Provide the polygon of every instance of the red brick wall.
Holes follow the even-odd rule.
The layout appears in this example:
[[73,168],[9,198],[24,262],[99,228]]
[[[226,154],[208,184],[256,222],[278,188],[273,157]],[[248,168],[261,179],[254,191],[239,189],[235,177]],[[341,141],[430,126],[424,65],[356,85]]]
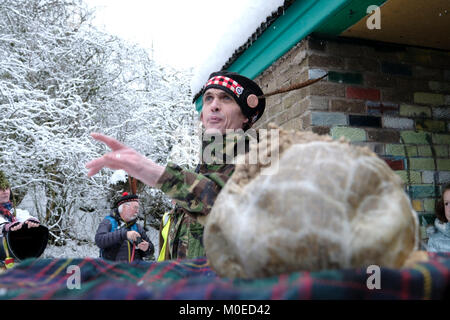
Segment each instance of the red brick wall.
[[389,45],[372,42],[361,42],[333,39],[310,38],[302,41],[260,75],[256,80],[266,92],[329,73],[328,78],[309,87],[268,98],[266,112],[255,126],[261,128],[266,127],[268,123],[273,122],[285,129],[308,130],[322,134],[329,134],[336,138],[344,136],[356,144],[368,146],[387,162],[405,181],[405,190],[410,196],[415,210],[431,221],[436,198],[439,194],[439,188],[443,183],[450,182],[450,52],[397,45]]

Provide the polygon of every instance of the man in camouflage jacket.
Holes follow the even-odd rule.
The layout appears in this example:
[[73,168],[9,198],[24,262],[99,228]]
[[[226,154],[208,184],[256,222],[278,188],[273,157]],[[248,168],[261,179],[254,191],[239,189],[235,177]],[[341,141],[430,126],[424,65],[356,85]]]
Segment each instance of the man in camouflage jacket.
[[[210,211],[218,194],[234,171],[234,164],[224,160],[222,156],[209,157],[210,161],[204,161],[198,165],[195,171],[186,170],[174,164],[170,163],[165,167],[160,166],[137,152],[114,139],[97,133],[92,133],[93,138],[106,144],[111,148],[111,152],[89,162],[86,166],[89,170],[88,175],[92,176],[105,167],[116,170],[121,169],[150,186],[159,188],[176,202],[176,207],[172,212],[168,240],[168,254],[170,259],[194,258],[205,254],[202,238],[203,234],[203,219]],[[221,71],[210,74],[208,81],[194,100],[201,96],[203,105],[200,119],[204,128],[204,135],[223,136],[223,145],[222,155],[227,156],[231,150],[235,151],[237,142],[233,139],[227,139],[227,134],[232,130],[248,130],[262,115],[265,108],[265,101],[262,90],[254,81],[236,73]],[[202,154],[202,159],[209,158]]]
[[165,260],[176,258],[191,258],[205,255],[203,243],[203,233],[204,225],[202,217],[206,216],[211,209],[218,194],[234,171],[234,164],[217,162],[213,164],[202,163],[198,165],[195,171],[185,170],[175,164],[169,163],[159,180],[156,186],[177,202],[170,215],[171,222],[168,237],[168,251],[166,248],[166,253]]

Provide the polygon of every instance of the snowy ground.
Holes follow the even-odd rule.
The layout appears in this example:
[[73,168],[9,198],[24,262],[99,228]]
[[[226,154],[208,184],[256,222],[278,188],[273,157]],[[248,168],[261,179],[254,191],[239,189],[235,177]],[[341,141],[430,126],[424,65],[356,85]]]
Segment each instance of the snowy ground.
[[48,258],[52,259],[57,258],[87,258],[85,257],[98,258],[99,256],[99,248],[94,244],[85,244],[79,245],[74,241],[69,241],[66,246],[60,246],[48,245],[46,249],[41,257],[44,258]]
[[[75,241],[68,241],[65,246],[60,246],[48,245],[41,258],[48,258],[52,259],[57,258],[87,258],[85,257],[98,258],[99,256],[99,248],[93,242],[80,244]],[[159,238],[158,231],[153,229],[147,232],[147,234],[149,237],[155,248],[154,258],[156,260],[158,253],[158,242]]]

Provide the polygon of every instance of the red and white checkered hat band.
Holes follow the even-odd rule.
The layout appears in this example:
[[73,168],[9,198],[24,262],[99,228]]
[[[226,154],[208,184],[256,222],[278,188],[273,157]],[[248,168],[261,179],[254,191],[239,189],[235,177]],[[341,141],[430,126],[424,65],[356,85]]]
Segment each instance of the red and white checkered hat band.
[[239,95],[240,96],[244,90],[244,89],[239,83],[232,79],[228,77],[222,76],[216,76],[210,79],[209,79],[205,86],[205,88],[206,88],[211,85],[219,85],[227,88],[233,92],[239,99]]

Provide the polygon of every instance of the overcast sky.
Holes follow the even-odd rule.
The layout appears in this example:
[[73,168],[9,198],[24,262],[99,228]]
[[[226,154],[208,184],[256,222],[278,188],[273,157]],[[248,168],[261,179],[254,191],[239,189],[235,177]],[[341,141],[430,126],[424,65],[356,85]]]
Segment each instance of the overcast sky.
[[225,31],[226,24],[234,20],[239,11],[250,0],[156,0],[85,0],[88,5],[96,8],[96,17],[93,23],[98,27],[104,28],[108,32],[138,43],[142,46],[149,49],[153,46],[154,58],[158,61],[182,68],[196,67],[205,57],[217,40]]

